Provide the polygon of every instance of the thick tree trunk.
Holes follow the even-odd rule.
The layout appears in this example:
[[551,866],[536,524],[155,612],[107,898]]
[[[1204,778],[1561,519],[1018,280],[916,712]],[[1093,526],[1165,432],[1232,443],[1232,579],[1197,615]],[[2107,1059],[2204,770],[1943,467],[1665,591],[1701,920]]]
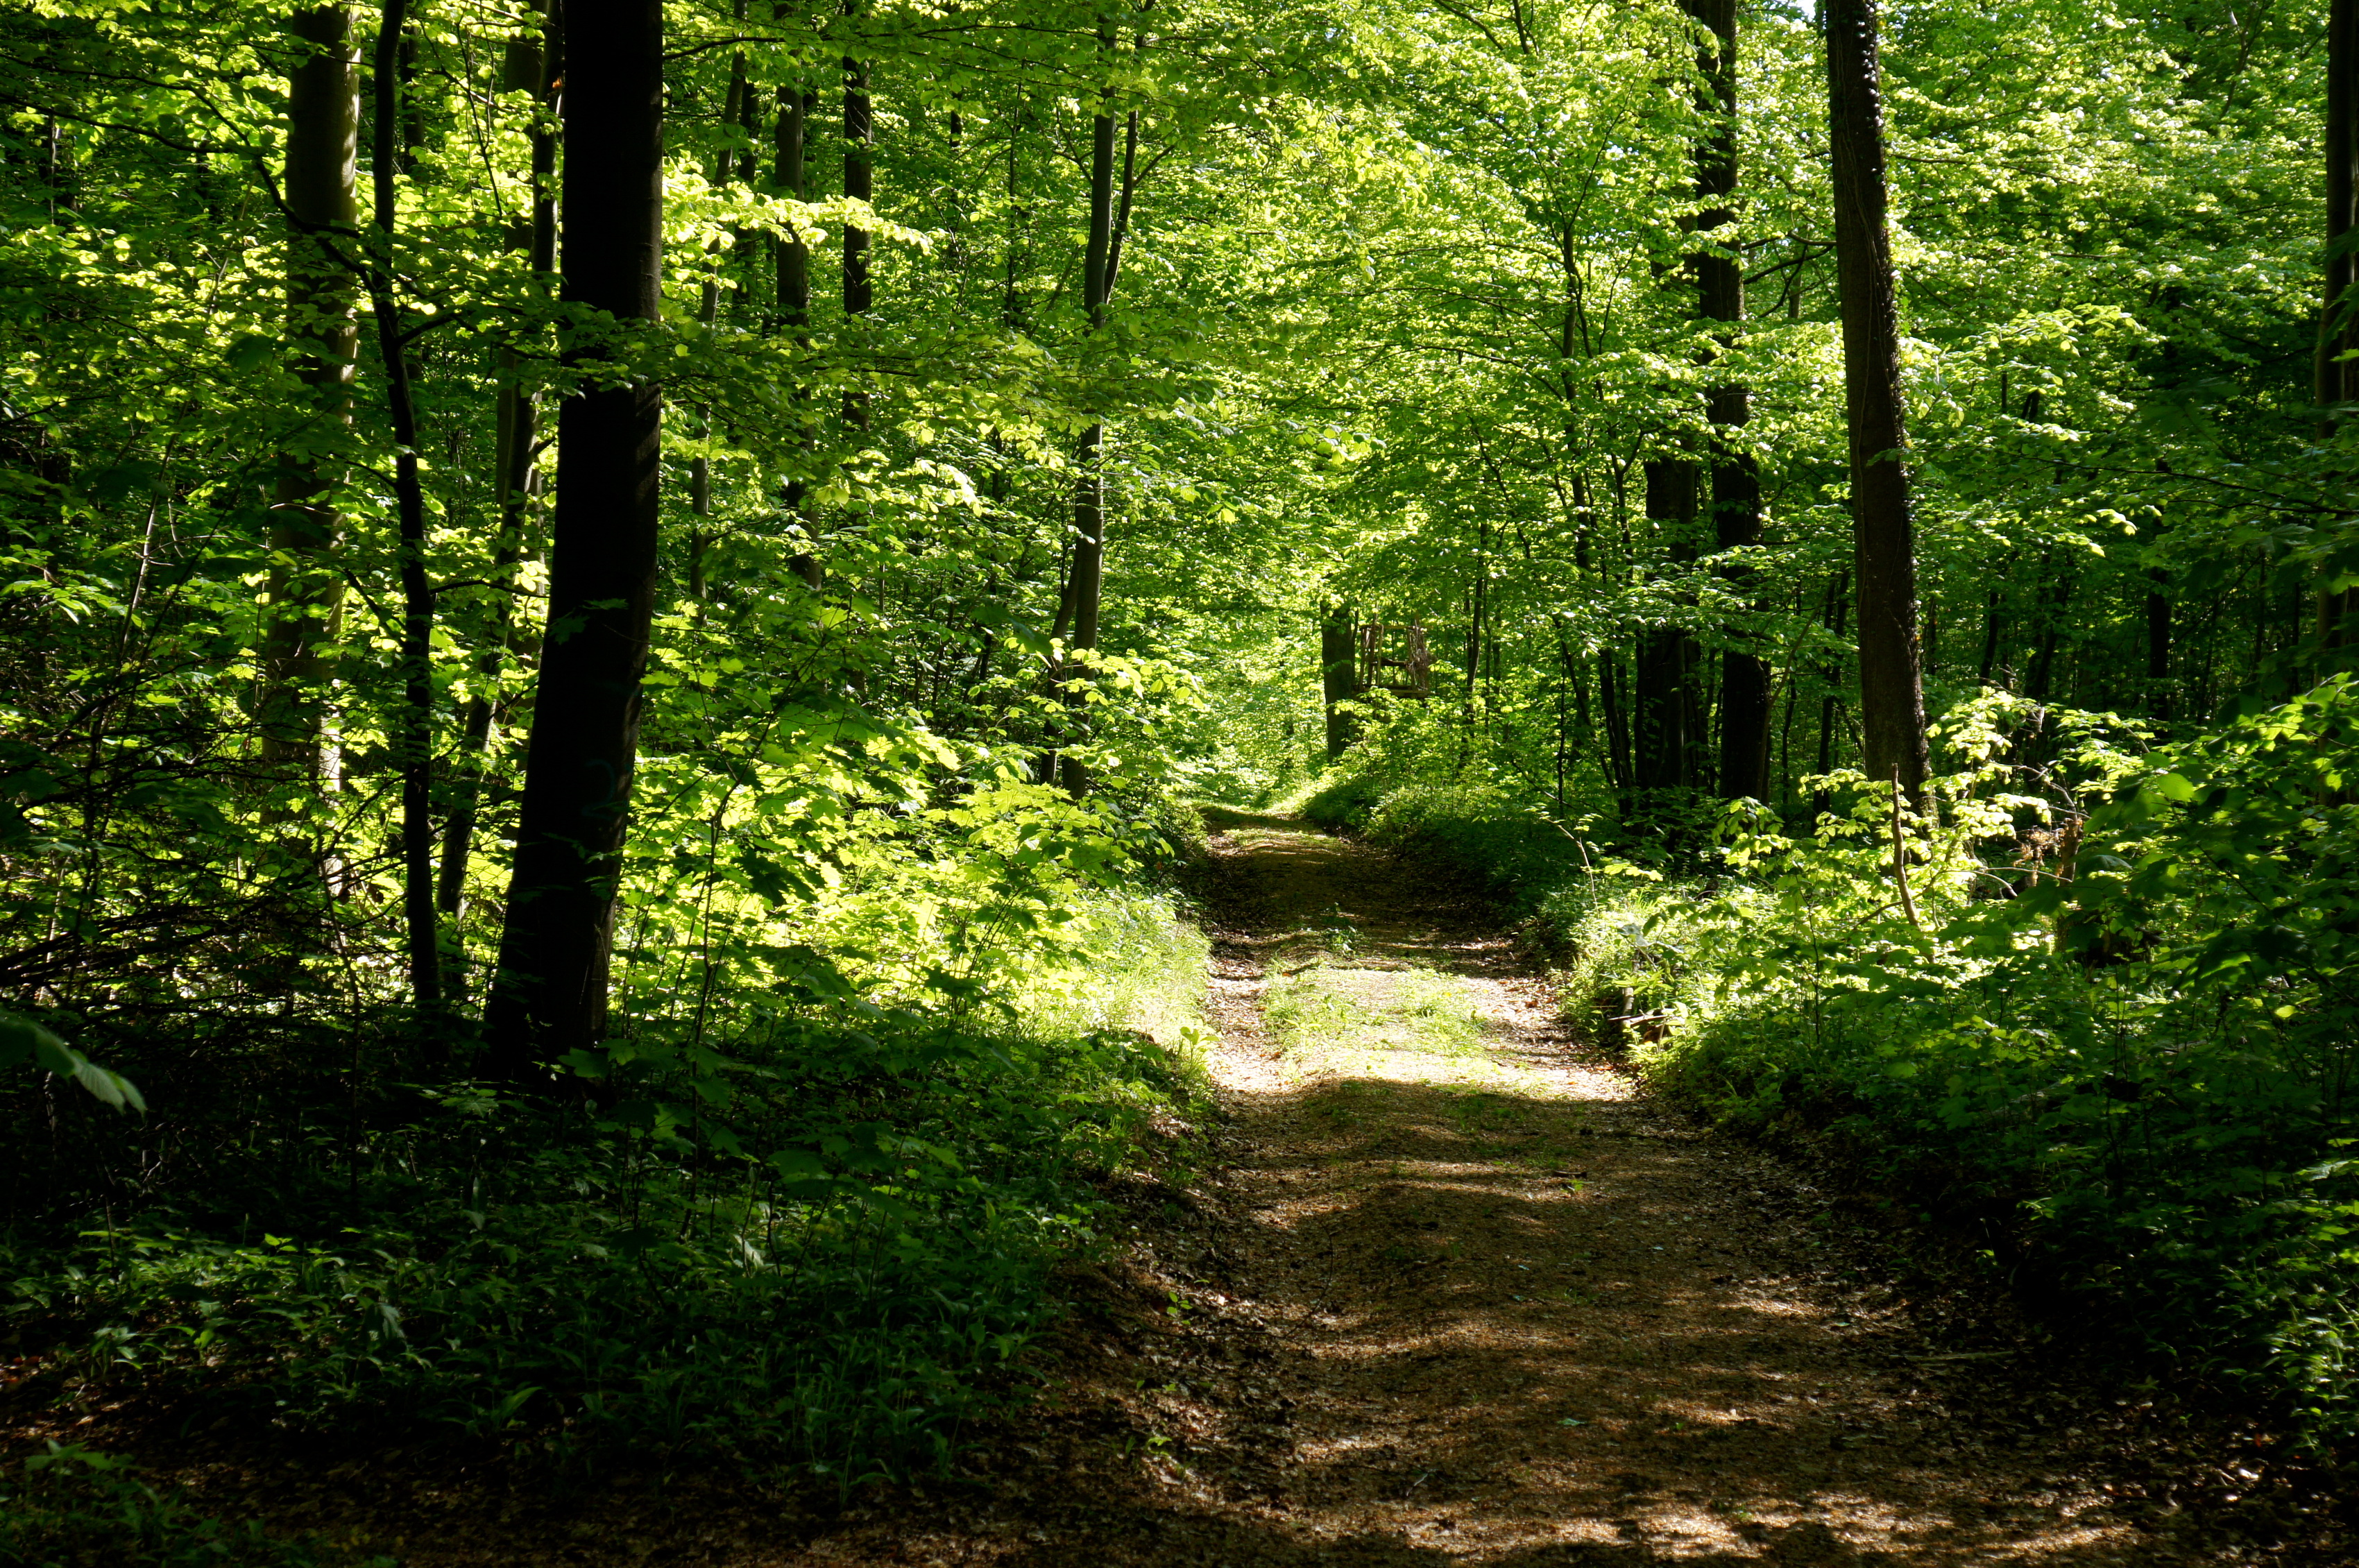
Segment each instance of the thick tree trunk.
[[392,746],[403,786],[400,835],[407,954],[412,1002],[422,1014],[439,1009],[442,964],[434,893],[431,797],[433,688],[430,659],[436,601],[426,566],[427,535],[418,451],[418,425],[401,312],[394,292],[395,246],[397,229],[397,171],[405,166],[398,148],[403,117],[401,60],[408,0],[385,0],[373,61],[373,178],[375,234],[369,256],[368,279],[395,447],[394,475],[403,607],[399,653],[403,699]]
[[350,426],[357,343],[358,253],[356,158],[359,115],[358,40],[348,7],[329,5],[298,11],[289,28],[298,47],[310,52],[290,71],[284,191],[288,227],[287,272],[288,336],[297,374],[310,395],[309,419],[280,455],[270,534],[269,613],[263,642],[262,741],[265,759],[282,773],[332,783],[335,765],[324,743],[329,658],[340,624],[343,588],[335,556],[341,541],[341,517],[330,500],[332,458]]
[[1899,364],[1897,294],[1887,222],[1887,194],[1877,35],[1878,0],[1827,0],[1822,10],[1827,38],[1836,247],[1844,349],[1860,652],[1861,722],[1866,774],[1876,781],[1896,781],[1920,805],[1929,765],[1921,689],[1912,511]]
[[[588,335],[569,357],[584,380],[560,409],[557,495],[551,532],[549,608],[499,971],[485,1021],[495,1076],[529,1083],[541,1062],[599,1040],[605,1023],[614,918],[635,763],[657,570],[661,396],[653,380],[624,372],[625,343]],[[662,6],[659,0],[568,0],[562,281],[564,299],[610,321],[614,340],[634,340],[658,322],[662,228]]]
[[[1696,150],[1696,187],[1704,206],[1696,222],[1697,234],[1706,241],[1736,218],[1731,208],[1739,176],[1736,132],[1737,22],[1735,0],[1681,0],[1689,15],[1709,30],[1711,41],[1700,51],[1699,65],[1706,88],[1698,107],[1712,118],[1712,128]],[[1767,799],[1771,670],[1767,660],[1749,649],[1732,647],[1722,653],[1718,791],[1724,799]],[[1759,481],[1755,460],[1732,435],[1749,423],[1749,389],[1736,383],[1711,386],[1706,410],[1714,433],[1712,455],[1712,505],[1715,549],[1723,553],[1759,545],[1762,529]],[[1700,314],[1719,327],[1715,334],[1724,352],[1734,346],[1745,310],[1742,263],[1733,252],[1709,248],[1695,253]],[[1728,568],[1726,575],[1741,589],[1754,575],[1749,565]]]

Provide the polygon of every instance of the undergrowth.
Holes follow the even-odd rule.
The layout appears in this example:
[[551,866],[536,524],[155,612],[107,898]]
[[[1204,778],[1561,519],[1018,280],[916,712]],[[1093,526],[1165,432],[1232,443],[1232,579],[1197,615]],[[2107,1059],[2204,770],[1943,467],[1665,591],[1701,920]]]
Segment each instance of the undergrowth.
[[[428,1086],[408,1080],[400,1038],[297,1031],[247,1040],[243,1071],[214,1085],[174,1077],[156,1040],[116,1046],[163,1115],[93,1127],[94,1167],[52,1165],[14,1193],[18,1218],[0,1237],[0,1329],[38,1374],[16,1397],[83,1407],[136,1399],[216,1419],[371,1442],[433,1434],[566,1475],[719,1459],[857,1482],[944,1469],[979,1415],[1026,1394],[1025,1351],[1055,1318],[1047,1279],[1059,1258],[1101,1245],[1107,1178],[1147,1157],[1153,1127],[1196,1108],[1205,941],[1169,897],[1146,890],[1123,828],[1024,791],[1016,811],[983,800],[951,822],[961,857],[907,856],[907,833],[828,864],[834,897],[802,900],[791,927],[754,901],[710,898],[686,952],[644,947],[678,977],[669,1000],[645,1002],[603,1049],[567,1057],[549,1092],[519,1093],[446,1074]],[[259,1073],[269,1093],[239,1097]]]
[[0,1561],[16,1568],[394,1568],[395,1559],[312,1539],[292,1540],[271,1537],[257,1524],[231,1525],[195,1509],[171,1489],[143,1482],[135,1468],[110,1455],[53,1442],[13,1473],[0,1470]]

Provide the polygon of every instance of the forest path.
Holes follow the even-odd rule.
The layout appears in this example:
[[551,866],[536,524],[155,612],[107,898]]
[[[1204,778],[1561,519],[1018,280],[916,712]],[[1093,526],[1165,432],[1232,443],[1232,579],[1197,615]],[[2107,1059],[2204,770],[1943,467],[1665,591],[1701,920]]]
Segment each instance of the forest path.
[[[1231,1294],[1221,1315],[1247,1331],[1234,1377],[1182,1378],[1162,1391],[1171,1448],[1160,1478],[1195,1524],[1046,1552],[1035,1561],[1490,1564],[2154,1563],[2166,1555],[2114,1511],[2077,1432],[1995,1457],[1972,1422],[1950,1429],[1931,1378],[1975,1379],[1978,1353],[1923,1345],[1898,1301],[1838,1279],[1821,1201],[1775,1161],[1669,1116],[1636,1095],[1627,1075],[1566,1041],[1552,996],[1523,970],[1496,924],[1375,852],[1268,819],[1233,819],[1216,840],[1226,891],[1212,975],[1213,1073],[1229,1113],[1216,1261]],[[1258,1458],[1220,1475],[1220,1448]]]
[[[1115,1180],[1125,1245],[1063,1279],[1072,1309],[1033,1362],[1043,1394],[978,1430],[950,1477],[900,1485],[753,1486],[727,1465],[616,1476],[549,1495],[491,1472],[408,1475],[354,1464],[334,1484],[376,1498],[348,1524],[435,1568],[676,1563],[687,1568],[1636,1568],[1648,1564],[1877,1564],[1891,1568],[2350,1564],[2350,1553],[2278,1553],[2287,1521],[2255,1485],[2258,1451],[2214,1443],[2151,1391],[2125,1390],[1973,1293],[1947,1294],[1898,1264],[1905,1236],[1867,1231],[1792,1168],[1641,1099],[1621,1069],[1565,1038],[1557,998],[1526,973],[1493,910],[1413,866],[1285,821],[1221,815],[1208,1059],[1223,1114],[1195,1134],[1164,1125],[1165,1174]],[[340,1511],[321,1497],[288,1522],[316,1530]],[[277,1480],[319,1468],[290,1454]]]

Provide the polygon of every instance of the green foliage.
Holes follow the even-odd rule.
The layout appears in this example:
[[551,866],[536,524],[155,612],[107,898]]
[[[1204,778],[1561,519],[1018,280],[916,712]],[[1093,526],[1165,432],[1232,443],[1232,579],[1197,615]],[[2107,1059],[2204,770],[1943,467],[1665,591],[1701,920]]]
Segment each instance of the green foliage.
[[80,1055],[52,1032],[35,1022],[0,1012],[0,1068],[29,1067],[73,1080],[102,1103],[118,1110],[146,1110],[144,1102],[132,1083]]
[[20,1568],[394,1568],[395,1560],[311,1541],[275,1539],[252,1523],[234,1527],[203,1514],[179,1496],[142,1482],[127,1463],[90,1449],[50,1442],[46,1452],[25,1460],[21,1475],[0,1475],[0,1560]]
[[2284,1400],[2315,1443],[2359,1436],[2359,1378],[2350,1304],[2359,1279],[2359,1107],[2353,1101],[2347,965],[2351,807],[2340,802],[2353,696],[2341,680],[2203,738],[2138,757],[2093,741],[2079,748],[2071,796],[2097,809],[2051,828],[2066,807],[1994,790],[1988,767],[1942,780],[1940,822],[1902,815],[1914,921],[1896,884],[1890,792],[1854,779],[1854,807],[1802,842],[1740,825],[1728,852],[1735,881],[1624,898],[1583,885],[1548,899],[1574,953],[1567,990],[1650,1023],[1634,1058],[1648,1082],[1743,1129],[1801,1139],[1843,1160],[1864,1183],[1947,1216],[2017,1286],[2049,1299],[2096,1301],[2133,1341],[2192,1370]]

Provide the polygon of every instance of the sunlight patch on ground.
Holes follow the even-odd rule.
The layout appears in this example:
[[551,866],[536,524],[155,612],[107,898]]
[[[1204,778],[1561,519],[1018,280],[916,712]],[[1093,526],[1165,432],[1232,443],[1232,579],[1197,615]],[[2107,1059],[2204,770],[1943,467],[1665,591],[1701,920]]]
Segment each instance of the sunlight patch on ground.
[[[1340,964],[1322,958],[1271,982],[1263,998],[1271,1040],[1295,1085],[1320,1080],[1423,1085],[1493,1092],[1526,1100],[1559,1100],[1565,1093],[1561,1075],[1533,1070],[1498,1057],[1488,1047],[1501,1029],[1495,1019],[1505,999],[1495,983],[1415,967],[1385,969]],[[1481,1105],[1470,1105],[1461,1113],[1468,1132],[1480,1136],[1486,1115]]]

